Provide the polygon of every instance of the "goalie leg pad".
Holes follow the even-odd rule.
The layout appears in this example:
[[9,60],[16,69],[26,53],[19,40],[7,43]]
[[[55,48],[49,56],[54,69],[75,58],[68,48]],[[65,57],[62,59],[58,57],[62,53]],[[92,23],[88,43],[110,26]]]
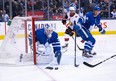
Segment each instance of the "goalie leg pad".
[[[38,64],[47,64],[50,63],[51,61],[53,61],[53,50],[52,49],[51,46],[45,47],[45,46],[44,47],[45,47],[45,49],[43,48],[43,46],[38,46],[42,48],[38,48],[38,50],[40,50],[41,52],[40,52],[41,54],[37,57],[37,62]],[[42,50],[44,51],[42,52]],[[44,50],[43,50],[44,49]]]
[[41,55],[45,52],[45,46],[42,44],[38,44],[40,45],[36,44],[36,50],[37,48],[36,52]]

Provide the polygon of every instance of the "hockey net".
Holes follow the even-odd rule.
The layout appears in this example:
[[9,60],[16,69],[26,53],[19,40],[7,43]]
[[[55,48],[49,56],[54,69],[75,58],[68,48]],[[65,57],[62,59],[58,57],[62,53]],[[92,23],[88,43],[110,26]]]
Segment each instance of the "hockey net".
[[[36,48],[35,37],[34,39],[35,35],[35,32],[34,32],[36,28],[35,27],[35,20],[38,18],[36,17],[14,17],[12,21],[10,26],[8,28],[7,32],[3,41],[0,47],[0,64],[6,64],[10,65],[8,64],[17,65],[24,65],[35,64],[48,63],[52,61],[53,55],[37,55],[36,52],[37,49]],[[32,37],[33,41],[32,46],[33,46],[33,50],[31,49],[29,45],[28,36],[31,31],[32,33]],[[30,31],[28,31],[28,25],[29,21],[31,23],[31,27],[32,27]]]

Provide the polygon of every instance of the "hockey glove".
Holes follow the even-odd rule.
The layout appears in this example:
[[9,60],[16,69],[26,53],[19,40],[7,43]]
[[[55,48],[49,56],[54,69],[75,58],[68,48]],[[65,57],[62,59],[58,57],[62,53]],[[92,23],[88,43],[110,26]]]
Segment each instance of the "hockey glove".
[[81,40],[82,43],[86,42],[84,41],[86,40]]
[[77,33],[76,32],[76,37],[80,37],[81,36]]
[[60,50],[55,52],[55,56],[57,60],[57,63],[60,64],[62,54]]
[[64,18],[62,21],[63,25],[67,24],[66,23],[66,20]]
[[66,31],[64,32],[70,36],[73,36],[74,32],[73,31],[69,26],[68,29],[64,30]]
[[101,34],[105,34],[106,31],[101,27],[100,26],[99,31]]

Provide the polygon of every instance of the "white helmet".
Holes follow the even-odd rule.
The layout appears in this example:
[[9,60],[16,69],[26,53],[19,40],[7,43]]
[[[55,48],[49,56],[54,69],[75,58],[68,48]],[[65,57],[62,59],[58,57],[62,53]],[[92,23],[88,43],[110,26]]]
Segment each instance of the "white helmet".
[[73,7],[69,7],[69,10],[74,10],[75,12],[75,8]]
[[46,24],[44,28],[45,30],[46,35],[49,37],[51,37],[51,35],[53,31],[53,27],[48,24]]

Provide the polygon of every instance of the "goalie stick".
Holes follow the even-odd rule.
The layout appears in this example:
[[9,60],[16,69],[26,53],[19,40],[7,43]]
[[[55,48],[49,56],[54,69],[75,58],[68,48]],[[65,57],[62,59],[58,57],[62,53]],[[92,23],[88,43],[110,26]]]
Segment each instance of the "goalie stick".
[[92,68],[108,60],[116,56],[116,54],[114,55],[113,55],[106,59],[98,63],[93,65],[88,63],[84,61],[83,64],[87,66]]

